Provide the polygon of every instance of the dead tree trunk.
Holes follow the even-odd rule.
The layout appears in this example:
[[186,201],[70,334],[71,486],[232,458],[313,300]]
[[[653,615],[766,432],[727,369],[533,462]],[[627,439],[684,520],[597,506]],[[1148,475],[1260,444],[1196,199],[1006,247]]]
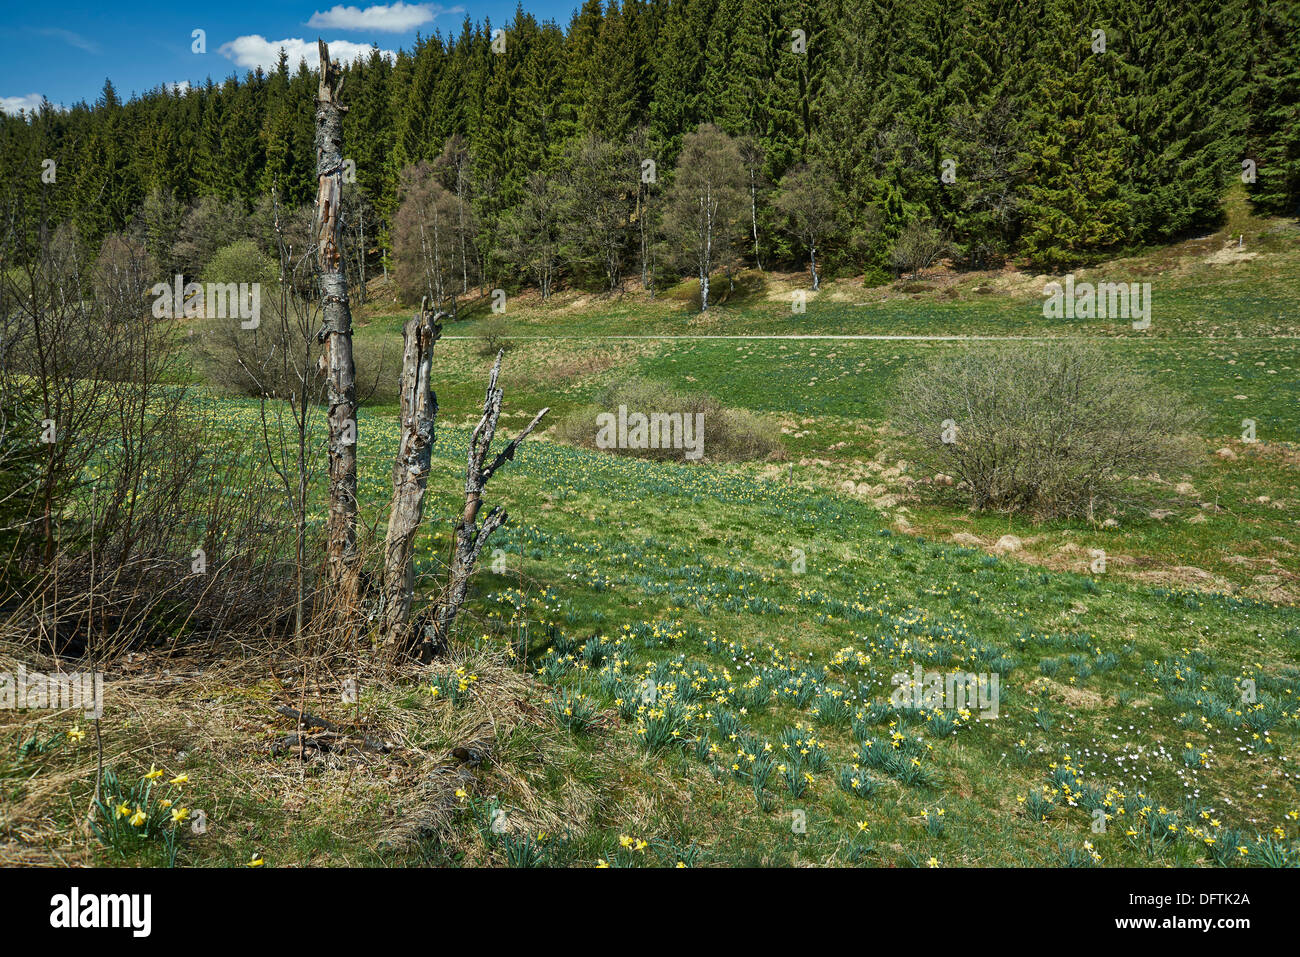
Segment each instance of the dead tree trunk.
[[315,138],[318,185],[314,227],[318,275],[322,299],[323,327],[318,336],[324,344],[329,410],[329,474],[328,557],[333,581],[350,586],[355,584],[356,500],[356,446],[357,434],[355,372],[352,347],[352,325],[341,251],[342,228],[341,207],[343,159],[342,152],[342,116],[346,109],[340,102],[343,79],[337,62],[330,62],[327,43],[318,40],[320,75],[315,117]]
[[479,526],[477,519],[485,486],[500,467],[512,459],[518,446],[534,429],[550,408],[543,408],[523,431],[489,462],[485,464],[500,416],[503,391],[497,385],[504,349],[498,353],[491,371],[482,416],[472,434],[468,454],[464,509],[454,531],[453,551],[445,590],[435,610],[431,634],[422,647],[422,657],[426,660],[446,646],[454,620],[466,596],[469,581],[479,556],[493,532],[507,521],[508,515],[499,505],[492,508]]
[[404,326],[404,348],[400,378],[401,442],[393,470],[393,496],[386,538],[382,581],[383,601],[380,625],[382,638],[390,654],[397,657],[409,650],[413,642],[410,614],[413,597],[413,564],[414,542],[422,519],[424,499],[434,440],[438,405],[431,381],[431,365],[435,345],[441,334],[440,312],[436,316],[427,308],[427,298],[422,301],[419,313]]

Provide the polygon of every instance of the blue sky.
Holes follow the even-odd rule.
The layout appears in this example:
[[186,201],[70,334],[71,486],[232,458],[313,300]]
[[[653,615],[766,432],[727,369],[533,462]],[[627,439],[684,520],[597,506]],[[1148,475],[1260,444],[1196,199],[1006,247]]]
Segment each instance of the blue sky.
[[[476,22],[488,17],[496,25],[513,17],[517,0],[446,0],[442,2],[341,3],[232,0],[199,4],[127,0],[123,2],[55,2],[11,4],[0,22],[0,108],[9,112],[39,103],[41,95],[62,106],[96,99],[108,77],[123,99],[163,84],[181,83],[200,84],[209,76],[218,81],[233,73],[241,75],[258,63],[273,66],[280,41],[287,41],[291,66],[296,67],[298,50],[305,50],[314,66],[316,37],[329,41],[333,57],[367,49],[373,42],[383,50],[410,49],[417,33],[457,33],[466,13]],[[579,0],[527,0],[523,6],[541,20],[553,19],[566,26]],[[194,54],[192,32],[198,28],[206,31],[206,53]]]

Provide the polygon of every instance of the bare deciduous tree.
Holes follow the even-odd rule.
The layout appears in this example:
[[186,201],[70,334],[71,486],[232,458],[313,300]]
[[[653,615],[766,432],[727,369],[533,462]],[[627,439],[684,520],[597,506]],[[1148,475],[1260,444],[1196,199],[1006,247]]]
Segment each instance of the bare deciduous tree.
[[307,580],[307,526],[309,482],[318,461],[318,445],[312,441],[312,414],[323,396],[316,374],[324,357],[312,332],[320,314],[313,301],[298,292],[303,286],[299,275],[312,269],[309,253],[294,257],[277,199],[271,198],[272,227],[277,247],[279,277],[266,300],[269,322],[260,322],[249,331],[232,322],[225,325],[228,346],[242,372],[257,389],[264,461],[278,478],[292,517],[294,538],[294,633],[301,646],[303,640],[309,587]]
[[394,219],[393,230],[397,280],[400,289],[405,295],[427,297],[440,309],[447,307],[455,315],[457,298],[465,280],[463,256],[458,264],[457,235],[460,214],[457,198],[439,182],[429,164],[422,162],[401,171],[399,187],[401,202]]
[[470,250],[474,248],[478,230],[472,202],[474,187],[471,171],[473,167],[473,157],[461,134],[454,134],[447,141],[435,165],[443,183],[451,193],[454,199],[455,230],[456,242],[459,247],[461,275],[461,294],[468,295],[471,266],[481,274],[481,263],[470,263]]
[[923,271],[951,251],[951,244],[946,234],[929,220],[918,220],[905,227],[896,242],[891,254],[891,261],[897,272],[911,272],[914,279],[919,277]]
[[808,250],[812,289],[819,290],[820,278],[817,269],[817,250],[822,240],[834,230],[839,208],[831,192],[829,171],[819,162],[798,165],[782,178],[776,204],[778,210],[785,219],[787,228]]

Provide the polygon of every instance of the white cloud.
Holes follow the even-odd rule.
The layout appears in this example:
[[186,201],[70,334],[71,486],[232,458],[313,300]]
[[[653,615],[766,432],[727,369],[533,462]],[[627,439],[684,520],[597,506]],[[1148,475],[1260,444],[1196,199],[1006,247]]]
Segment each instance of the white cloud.
[[[270,41],[259,34],[239,37],[218,47],[218,52],[239,66],[251,70],[261,67],[265,72],[272,72],[276,67],[280,48],[284,48],[288,56],[288,63],[291,71],[295,71],[300,60],[305,59],[310,69],[319,69],[318,50],[316,40],[309,41],[299,38],[292,38]],[[342,63],[352,62],[359,58],[369,58],[372,49],[370,45],[332,39],[329,43],[330,57]],[[381,50],[381,55],[390,60],[396,59],[395,51]]]
[[61,40],[76,48],[92,54],[98,54],[102,51],[98,44],[72,31],[60,28],[42,28],[34,31],[40,35],[53,37]]
[[0,96],[0,112],[15,115],[24,110],[33,112],[38,111],[43,101],[43,95],[36,93],[32,93],[24,96]]
[[189,92],[191,88],[191,84],[189,80],[183,80],[172,83],[164,84],[164,87],[167,91],[177,95],[182,95]]
[[355,6],[336,5],[327,11],[314,13],[306,25],[318,28],[386,32],[408,32],[418,27],[431,22],[438,16],[445,13],[463,12],[463,8],[457,7],[449,10],[438,5],[427,3],[409,4],[399,1],[389,5],[374,5],[363,9]]

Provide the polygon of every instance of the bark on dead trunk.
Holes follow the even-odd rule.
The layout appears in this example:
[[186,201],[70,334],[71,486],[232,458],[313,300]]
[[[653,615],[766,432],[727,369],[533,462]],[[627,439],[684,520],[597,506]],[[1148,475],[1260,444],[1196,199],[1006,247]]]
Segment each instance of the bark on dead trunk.
[[356,441],[357,437],[355,371],[352,347],[352,325],[341,252],[342,222],[340,215],[342,184],[342,116],[346,109],[340,102],[343,79],[337,62],[330,62],[327,44],[319,40],[320,76],[315,116],[316,169],[318,182],[314,227],[318,274],[322,298],[323,327],[320,333],[326,358],[329,435],[329,512],[327,525],[328,553],[331,575],[338,584],[355,585],[356,499]]
[[400,380],[401,440],[393,471],[393,496],[386,538],[382,583],[383,601],[380,624],[382,638],[392,656],[402,655],[412,647],[414,631],[410,619],[413,596],[413,562],[415,538],[421,523],[438,407],[431,380],[431,369],[434,347],[441,334],[440,313],[435,316],[428,308],[425,298],[418,314],[406,323],[404,330],[404,348]]
[[480,554],[493,532],[505,523],[509,515],[499,506],[492,507],[480,526],[477,521],[485,486],[500,467],[513,458],[516,450],[550,409],[543,408],[523,431],[489,462],[485,464],[500,416],[503,391],[497,385],[504,349],[498,353],[491,371],[482,416],[472,434],[468,454],[464,508],[454,531],[454,545],[445,591],[435,611],[431,634],[422,647],[422,657],[426,660],[446,646],[454,620],[466,596],[470,578]]

